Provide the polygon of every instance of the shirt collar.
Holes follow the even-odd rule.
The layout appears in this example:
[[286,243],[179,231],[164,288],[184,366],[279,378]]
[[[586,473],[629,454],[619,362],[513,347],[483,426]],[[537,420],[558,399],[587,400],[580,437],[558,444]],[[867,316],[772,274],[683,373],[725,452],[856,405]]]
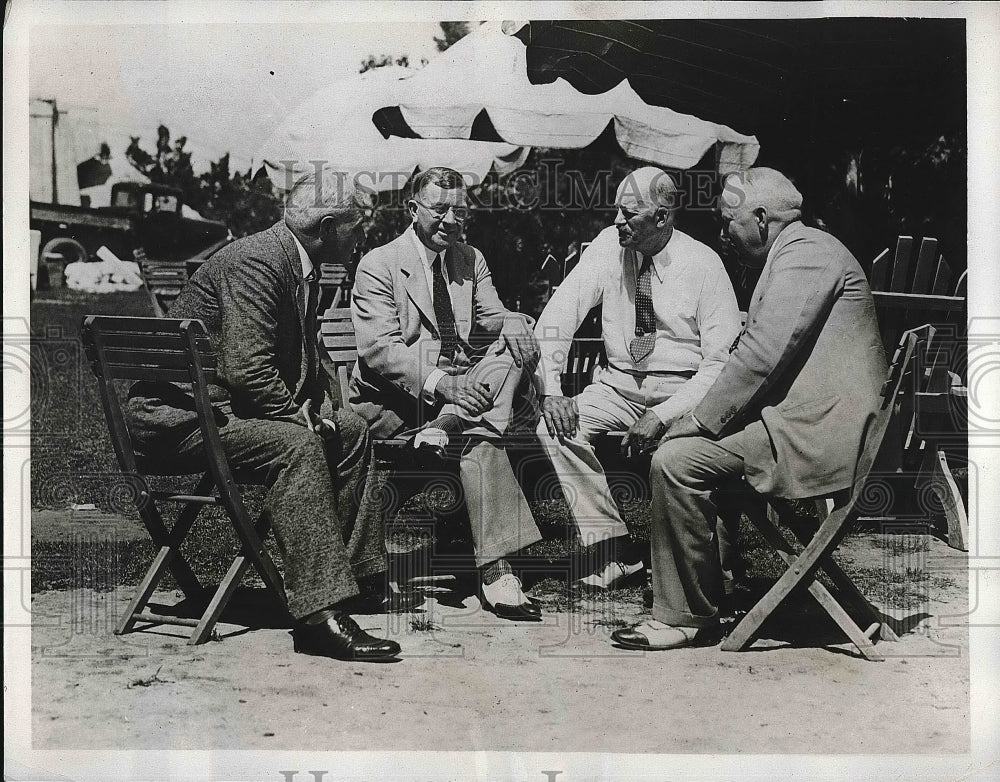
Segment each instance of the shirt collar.
[[440,251],[436,251],[428,247],[420,240],[411,224],[409,230],[415,246],[418,250],[420,259],[422,258],[426,266],[430,268],[438,254],[444,255],[446,250]]
[[[662,282],[666,269],[669,265],[670,261],[670,248],[677,235],[676,227],[672,232],[667,244],[660,252],[652,256],[653,264],[652,263],[653,270],[660,282]],[[636,275],[642,267],[643,261],[643,254],[635,252],[634,254],[636,265]]]
[[309,257],[307,252],[293,232],[292,236],[298,251],[301,267],[303,281],[313,273],[315,266]]

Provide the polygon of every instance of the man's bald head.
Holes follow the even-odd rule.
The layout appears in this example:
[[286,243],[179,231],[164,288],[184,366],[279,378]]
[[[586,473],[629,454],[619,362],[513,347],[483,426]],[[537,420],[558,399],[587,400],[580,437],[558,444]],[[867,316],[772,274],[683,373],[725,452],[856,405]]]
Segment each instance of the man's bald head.
[[669,209],[675,208],[677,201],[677,187],[671,176],[661,169],[654,167],[642,167],[628,174],[621,183],[617,191],[616,202],[621,203],[623,197],[630,196],[638,205],[663,207]]
[[731,174],[726,178],[722,195],[723,203],[735,208],[746,207],[752,210],[759,207],[767,209],[770,219],[788,224],[801,218],[802,196],[793,183],[783,173],[771,168],[759,167]]
[[759,167],[731,174],[725,180],[720,201],[720,214],[722,221],[721,241],[736,251],[741,261],[750,266],[761,266],[779,233],[789,224],[800,219],[802,214],[802,195],[785,175],[771,168]]

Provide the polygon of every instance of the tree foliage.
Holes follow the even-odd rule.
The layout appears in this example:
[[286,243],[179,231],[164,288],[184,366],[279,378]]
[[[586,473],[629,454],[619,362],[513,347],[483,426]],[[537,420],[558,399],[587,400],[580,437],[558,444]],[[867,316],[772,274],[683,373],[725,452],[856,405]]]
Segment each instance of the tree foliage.
[[452,45],[470,32],[470,22],[449,22],[445,21],[438,23],[442,30],[442,37],[435,36],[434,39],[438,51],[445,51]]
[[140,137],[132,137],[126,152],[127,160],[153,182],[182,189],[185,203],[205,217],[226,223],[233,234],[239,237],[264,229],[274,223],[281,216],[281,203],[266,174],[253,179],[250,172],[231,172],[229,153],[210,165],[209,171],[196,176],[191,163],[191,152],[186,149],[187,138],[183,136],[172,141],[169,129],[163,125],[158,127],[155,154],[142,148]]

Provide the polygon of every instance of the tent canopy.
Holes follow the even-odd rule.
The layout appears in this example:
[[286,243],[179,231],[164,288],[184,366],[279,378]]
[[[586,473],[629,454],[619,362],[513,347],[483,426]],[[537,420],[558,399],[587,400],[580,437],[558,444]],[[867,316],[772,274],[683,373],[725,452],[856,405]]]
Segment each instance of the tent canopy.
[[586,95],[561,79],[536,86],[529,81],[524,44],[503,32],[499,24],[485,24],[470,33],[429,64],[403,82],[400,100],[382,105],[372,118],[384,136],[450,139],[480,139],[554,148],[581,148],[589,145],[611,126],[618,144],[631,157],[669,167],[685,169],[693,166],[717,143],[721,171],[748,167],[755,160],[759,147],[756,137],[740,134],[725,126],[645,103],[625,80],[599,95]]
[[398,99],[413,71],[397,66],[386,66],[331,85],[316,92],[287,117],[255,155],[254,172],[264,167],[277,189],[287,190],[299,176],[321,165],[355,174],[361,183],[382,192],[401,189],[416,170],[441,165],[453,168],[463,173],[469,186],[478,183],[492,170],[504,176],[523,164],[530,150],[524,146],[474,141],[449,141],[396,138],[384,140],[370,120],[372,112],[380,106]]

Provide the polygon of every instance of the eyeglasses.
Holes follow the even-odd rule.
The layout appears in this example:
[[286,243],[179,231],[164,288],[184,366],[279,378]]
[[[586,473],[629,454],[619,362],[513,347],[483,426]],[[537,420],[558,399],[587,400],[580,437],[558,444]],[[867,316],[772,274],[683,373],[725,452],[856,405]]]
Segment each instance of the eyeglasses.
[[467,207],[458,207],[451,205],[429,205],[417,199],[412,199],[417,203],[425,208],[437,219],[441,220],[445,218],[450,210],[453,215],[455,220],[459,222],[465,221],[470,213]]

